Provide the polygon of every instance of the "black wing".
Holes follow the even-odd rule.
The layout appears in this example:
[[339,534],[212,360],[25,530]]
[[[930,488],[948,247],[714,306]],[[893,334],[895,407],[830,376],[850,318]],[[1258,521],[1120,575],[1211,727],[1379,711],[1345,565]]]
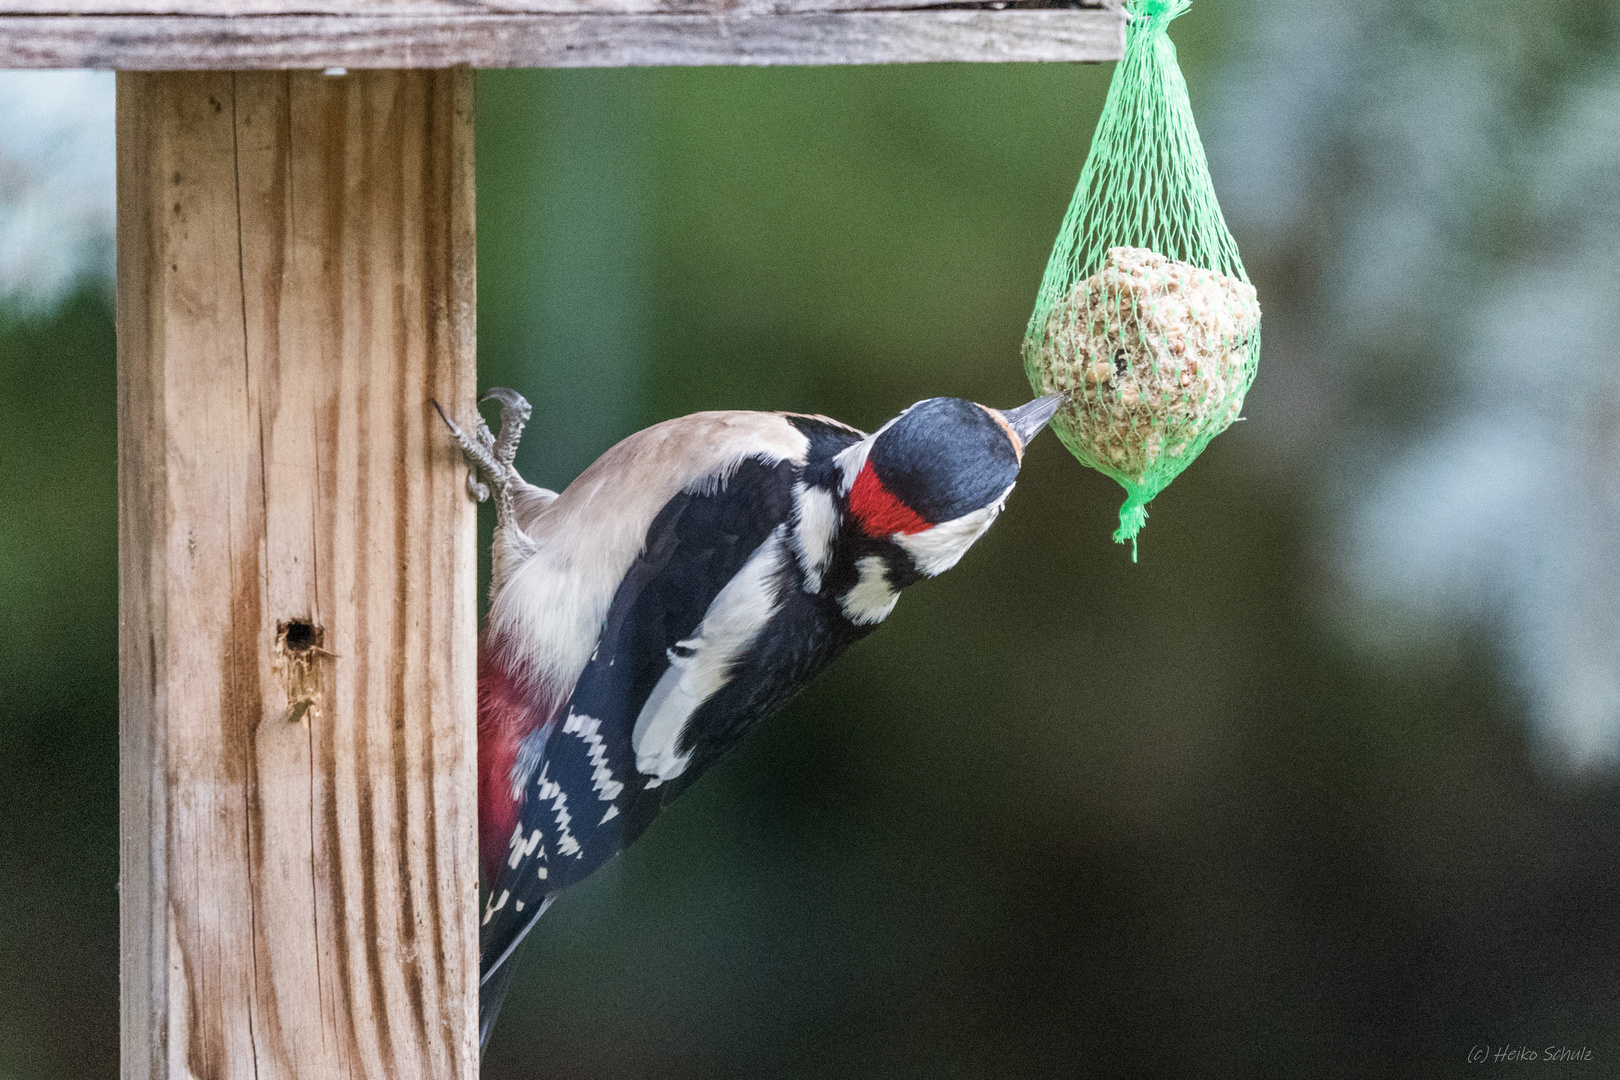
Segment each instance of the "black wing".
[[791,515],[795,463],[745,459],[722,483],[677,495],[653,520],[644,549],[616,591],[596,649],[558,721],[533,737],[539,745],[523,747],[518,760],[532,770],[509,859],[492,887],[481,936],[485,987],[536,919],[545,899],[590,873],[641,833],[672,788],[647,787],[649,778],[637,772],[632,736],[638,715],[681,648],[699,626],[716,597]]

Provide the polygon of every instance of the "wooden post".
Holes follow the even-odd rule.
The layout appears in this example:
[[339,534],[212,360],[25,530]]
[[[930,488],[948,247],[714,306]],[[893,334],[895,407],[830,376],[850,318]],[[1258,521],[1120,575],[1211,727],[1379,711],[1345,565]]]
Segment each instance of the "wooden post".
[[476,1077],[475,517],[460,464],[428,400],[469,416],[474,396],[474,232],[471,74],[457,71],[371,71],[338,78],[279,72],[119,74],[117,111],[122,885],[122,1052],[124,1078]]

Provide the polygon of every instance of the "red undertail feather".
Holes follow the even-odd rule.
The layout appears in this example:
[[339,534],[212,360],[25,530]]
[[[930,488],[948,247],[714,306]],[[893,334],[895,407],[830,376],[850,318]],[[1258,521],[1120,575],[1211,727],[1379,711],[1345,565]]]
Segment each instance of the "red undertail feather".
[[480,641],[478,669],[478,784],[481,862],[487,883],[493,882],[508,857],[510,839],[519,819],[520,802],[513,797],[511,771],[523,738],[549,721],[557,706],[548,693],[533,694],[497,660],[498,652],[486,641]]

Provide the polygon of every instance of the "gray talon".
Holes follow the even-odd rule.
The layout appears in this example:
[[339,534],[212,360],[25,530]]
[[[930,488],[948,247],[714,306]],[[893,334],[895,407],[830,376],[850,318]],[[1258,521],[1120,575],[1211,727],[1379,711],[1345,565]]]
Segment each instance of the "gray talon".
[[497,516],[503,523],[511,513],[511,483],[520,479],[513,465],[522,431],[532,411],[528,401],[515,391],[497,387],[489,390],[480,401],[497,400],[501,406],[500,436],[494,435],[481,414],[476,416],[471,436],[451,419],[437,401],[432,402],[470,466],[467,482],[468,493],[479,503],[488,500],[492,492],[496,496]]
[[479,402],[498,401],[501,407],[500,432],[492,447],[492,453],[496,460],[509,467],[514,462],[520,437],[532,413],[532,406],[521,394],[509,388],[493,387],[487,390]]

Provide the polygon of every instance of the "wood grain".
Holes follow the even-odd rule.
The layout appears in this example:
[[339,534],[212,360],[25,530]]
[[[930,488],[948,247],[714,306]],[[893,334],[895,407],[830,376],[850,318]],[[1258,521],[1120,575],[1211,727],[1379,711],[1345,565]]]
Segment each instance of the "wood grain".
[[472,408],[474,269],[471,73],[460,72],[370,72],[335,81],[306,73],[121,74],[118,83],[118,250],[123,1074],[124,1078],[476,1077],[475,531],[462,470],[427,401],[433,396],[465,413]]
[[[868,9],[898,10],[940,7],[940,0],[0,0],[0,14],[89,16],[102,15],[138,16],[180,15],[212,17],[330,15],[353,17],[461,17],[525,14],[786,14],[802,12],[824,13]],[[1019,6],[1052,7],[1063,6],[1088,7],[1119,6],[1116,0],[1078,0],[1060,4],[1054,0],[1022,1]]]
[[1113,4],[1102,8],[987,9],[976,8],[893,11],[796,11],[785,14],[544,14],[405,17],[285,15],[246,17],[160,16],[0,16],[0,68],[110,68],[144,70],[503,67],[594,67],[696,65],[800,65],[928,62],[1109,61],[1123,55],[1124,13]]

